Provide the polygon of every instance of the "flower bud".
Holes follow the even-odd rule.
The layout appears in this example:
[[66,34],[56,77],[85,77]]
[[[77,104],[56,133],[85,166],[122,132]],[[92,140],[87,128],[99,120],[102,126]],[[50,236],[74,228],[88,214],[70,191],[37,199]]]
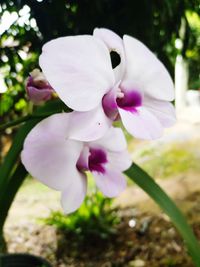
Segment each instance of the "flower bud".
[[30,75],[27,80],[26,85],[26,90],[29,100],[33,102],[36,105],[41,104],[41,103],[50,99],[51,99],[53,91],[53,89],[48,82],[42,72],[38,69],[34,69],[30,74]]

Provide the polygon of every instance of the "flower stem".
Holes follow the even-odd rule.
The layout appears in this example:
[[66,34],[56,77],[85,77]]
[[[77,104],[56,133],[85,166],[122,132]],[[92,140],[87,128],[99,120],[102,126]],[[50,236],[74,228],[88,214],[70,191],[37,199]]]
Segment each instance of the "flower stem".
[[13,127],[27,121],[37,119],[41,119],[51,115],[54,114],[53,112],[49,113],[50,112],[36,115],[28,115],[20,118],[13,121],[8,122],[4,124],[0,125],[0,132],[5,130],[6,129],[10,127]]
[[3,131],[8,128],[11,127],[15,126],[30,119],[31,119],[31,115],[27,115],[27,116],[22,117],[12,121],[10,121],[1,125],[0,126],[0,132]]

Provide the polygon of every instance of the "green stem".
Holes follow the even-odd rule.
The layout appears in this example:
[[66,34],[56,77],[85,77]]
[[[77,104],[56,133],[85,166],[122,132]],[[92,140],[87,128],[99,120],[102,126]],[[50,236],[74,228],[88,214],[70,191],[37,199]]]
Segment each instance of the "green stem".
[[9,127],[12,127],[17,125],[30,119],[31,117],[31,115],[28,115],[17,119],[13,121],[8,122],[1,125],[0,126],[0,131],[2,131]]
[[1,125],[0,126],[0,132],[1,132],[10,127],[13,127],[27,121],[37,119],[41,119],[49,116],[55,114],[51,112],[52,113],[47,112],[49,113],[45,113],[38,115],[28,115],[20,118],[13,121],[8,122]]
[[29,120],[36,119],[36,118],[41,119],[47,117],[56,113],[59,113],[65,111],[65,112],[69,112],[71,111],[64,103],[59,100],[54,100],[47,103],[43,106],[38,107],[33,113],[32,115],[30,114],[21,118],[19,118],[13,121],[0,125],[0,132],[5,130],[6,128],[15,126],[21,123],[25,122]]
[[195,237],[193,232],[191,228],[188,224],[184,216],[174,203],[169,197],[162,189],[145,171],[135,164],[133,164],[130,169],[125,172],[127,176],[143,189],[161,208],[170,218],[173,223],[181,235],[184,240],[187,247],[188,251],[191,256],[196,267],[200,267],[200,245]]
[[6,190],[4,190],[0,196],[0,233],[3,233],[3,227],[8,214],[8,211],[11,205],[18,190],[25,178],[27,174],[27,172],[22,164],[23,163],[19,163],[11,178],[10,178],[6,188]]

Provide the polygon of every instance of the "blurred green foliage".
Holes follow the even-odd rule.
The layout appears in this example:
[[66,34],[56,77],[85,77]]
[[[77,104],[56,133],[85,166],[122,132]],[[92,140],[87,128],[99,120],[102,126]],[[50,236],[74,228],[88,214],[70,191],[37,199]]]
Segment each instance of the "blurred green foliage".
[[115,234],[115,230],[114,226],[119,223],[119,219],[117,215],[115,210],[111,206],[111,199],[106,198],[99,192],[95,192],[95,193],[88,195],[79,209],[75,212],[69,215],[64,215],[63,212],[56,211],[51,213],[51,215],[47,218],[42,220],[45,224],[54,226],[69,237],[81,243],[91,242],[91,240],[104,240],[109,238]]
[[[30,70],[36,66],[37,66],[38,52],[39,54],[38,45],[38,40],[37,31],[31,25],[31,20],[29,12],[30,10],[27,6],[27,8],[18,9],[10,2],[6,0],[7,4],[1,4],[0,13],[0,26],[2,26],[0,29],[1,38],[0,39],[0,78],[1,80],[0,91],[2,91],[5,89],[1,87],[6,87],[9,89],[4,93],[0,95],[0,99],[1,103],[0,108],[0,116],[12,118],[24,112],[26,113],[27,103],[25,100],[25,89],[24,91],[25,80]],[[5,22],[7,19],[8,29],[2,27],[7,25]],[[2,78],[4,78],[4,83],[2,82]]]
[[[191,69],[190,82],[190,86],[198,88],[199,84],[199,75],[200,67],[198,63],[200,59],[199,42],[199,22],[200,0],[162,0],[142,0],[138,1],[124,0],[92,0],[94,1],[85,0],[1,0],[0,6],[0,90],[3,90],[2,79],[3,79],[8,90],[4,93],[0,95],[0,116],[2,121],[7,121],[17,116],[28,112],[28,105],[26,101],[24,86],[26,77],[31,70],[38,65],[38,56],[41,51],[42,44],[51,39],[65,35],[83,34],[87,33],[91,34],[95,27],[106,27],[112,29],[121,36],[125,33],[138,38],[154,51],[173,75],[175,58],[178,53],[181,53],[189,59],[189,65]],[[1,27],[5,18],[5,14],[10,16],[10,27],[3,29]],[[183,44],[181,49],[175,48],[175,41],[177,38],[181,39]]]
[[[189,65],[190,76],[189,85],[190,88],[195,88],[200,89],[200,39],[200,14],[199,16],[200,11],[199,9],[199,13],[189,10],[187,11],[186,12],[186,17],[190,26],[190,35],[188,48],[186,51],[186,58],[188,59]],[[199,6],[200,8],[200,4],[199,2]]]

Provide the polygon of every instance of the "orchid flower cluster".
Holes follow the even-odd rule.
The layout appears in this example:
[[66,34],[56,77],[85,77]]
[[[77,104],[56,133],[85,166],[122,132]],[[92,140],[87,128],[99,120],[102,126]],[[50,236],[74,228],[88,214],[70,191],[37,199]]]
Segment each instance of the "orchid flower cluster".
[[[55,114],[43,120],[34,127],[26,138],[21,156],[24,165],[31,175],[43,183],[54,189],[61,191],[61,203],[66,214],[75,211],[83,202],[87,189],[87,171],[91,172],[99,189],[108,197],[114,197],[120,194],[126,187],[126,180],[122,172],[131,167],[131,158],[127,150],[127,144],[122,130],[112,126],[113,122],[121,120],[124,127],[133,137],[149,140],[159,138],[162,134],[163,128],[171,126],[175,121],[174,109],[170,101],[174,100],[174,92],[173,83],[165,67],[157,58],[143,43],[125,34],[122,39],[115,33],[107,29],[95,29],[93,35],[68,36],[55,39],[45,44],[39,61],[42,72],[34,71],[29,78],[26,87],[29,98],[36,104],[51,98],[54,90],[59,97],[73,112]],[[120,64],[113,69],[110,54],[112,50],[120,56]]]

